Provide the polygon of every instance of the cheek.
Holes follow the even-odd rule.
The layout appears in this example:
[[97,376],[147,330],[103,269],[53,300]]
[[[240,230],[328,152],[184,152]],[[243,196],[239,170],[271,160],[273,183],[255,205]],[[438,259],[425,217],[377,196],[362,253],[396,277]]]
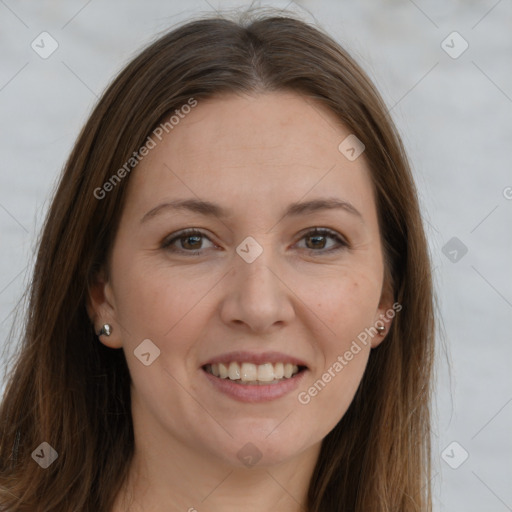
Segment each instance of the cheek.
[[120,279],[117,285],[119,298],[116,302],[118,318],[125,325],[131,336],[138,337],[153,337],[160,339],[167,337],[174,331],[179,330],[181,324],[185,323],[189,314],[213,286],[208,279],[195,280],[192,276],[189,280],[185,273],[156,265],[149,267],[141,262],[139,265],[135,263],[126,269],[124,273],[119,272]]
[[306,302],[324,324],[330,328],[326,331],[331,333],[328,344],[337,347],[349,338],[356,336],[365,328],[372,325],[381,295],[380,278],[376,269],[353,269],[338,269],[330,275],[318,280],[303,280],[297,285],[303,288],[298,292],[304,297],[310,297]]
[[329,289],[330,295],[326,297],[325,303],[326,313],[331,322],[330,324],[332,335],[325,339],[324,350],[325,358],[325,371],[329,370],[339,376],[338,382],[343,380],[345,385],[350,381],[357,382],[362,376],[370,351],[370,340],[366,335],[367,330],[373,325],[381,291],[363,276],[354,275],[351,279],[340,281],[337,285]]
[[[167,372],[179,378],[180,382],[188,382],[195,373],[198,358],[196,341],[204,335],[204,326],[214,310],[209,297],[215,295],[215,285],[220,277],[213,272],[198,274],[193,268],[178,270],[165,265],[132,260],[133,264],[123,272],[120,266],[119,271],[118,300],[116,300],[117,317],[123,327],[123,346],[134,381],[140,375],[146,375],[148,368],[141,365],[137,359],[131,356],[143,340],[150,339],[160,351],[156,366],[162,373],[158,378],[168,379]],[[156,380],[151,386],[159,385]],[[174,381],[169,384],[174,388]],[[144,381],[143,386],[149,383]]]
[[[202,409],[195,406],[189,391],[194,382],[191,378],[196,370],[193,363],[197,358],[191,357],[191,352],[194,348],[193,340],[199,336],[203,320],[207,318],[207,295],[216,282],[214,278],[203,276],[200,280],[174,269],[153,263],[150,265],[142,259],[132,259],[132,264],[117,268],[116,297],[117,318],[123,327],[123,347],[138,399],[144,400],[144,407],[151,411],[151,415],[165,417],[164,423],[178,429],[180,421],[161,408],[163,403],[167,403],[171,409],[187,410],[200,418]],[[147,339],[151,340],[161,351],[153,363],[145,367],[133,354],[142,341]]]
[[[363,347],[355,354],[350,350],[342,351],[332,360],[305,386],[298,393],[298,401],[302,410],[302,425],[308,425],[315,430],[318,438],[322,438],[326,435],[335,427],[345,414],[352,402],[362,378],[369,357],[369,348]],[[349,361],[346,357],[346,353],[351,353]]]
[[373,324],[375,312],[380,298],[380,288],[374,284],[379,280],[370,278],[371,272],[357,273],[353,271],[339,274],[337,279],[324,280],[321,288],[314,289],[316,314],[330,329],[322,329],[322,336],[317,339],[319,352],[322,356],[310,377],[299,390],[298,401],[305,408],[304,413],[308,418],[322,418],[321,426],[324,436],[339,422],[351,403],[364,373],[370,352],[369,338],[360,335]]

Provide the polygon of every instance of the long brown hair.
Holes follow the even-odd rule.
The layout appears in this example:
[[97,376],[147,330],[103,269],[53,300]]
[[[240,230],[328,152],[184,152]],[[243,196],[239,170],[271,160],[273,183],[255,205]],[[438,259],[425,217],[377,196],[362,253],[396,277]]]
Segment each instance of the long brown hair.
[[[376,89],[348,53],[323,31],[280,11],[278,15],[246,15],[235,21],[221,17],[193,20],[163,35],[130,62],[106,90],[82,130],[66,164],[44,225],[31,285],[25,327],[19,353],[11,369],[0,411],[0,506],[3,511],[109,511],[126,477],[135,447],[130,402],[130,377],[123,350],[111,350],[98,341],[86,309],[89,287],[96,272],[106,263],[121,215],[129,173],[100,200],[96,193],[145,141],[162,119],[193,98],[197,101],[223,93],[293,91],[325,104],[366,146],[365,154],[375,191],[388,280],[401,307],[384,342],[371,352],[367,368],[351,406],[335,428],[326,437],[309,486],[307,512],[424,512],[431,509],[430,484],[430,402],[435,323],[430,261],[414,183],[401,140]],[[33,461],[32,453],[45,441],[59,453],[57,459],[45,470]]]

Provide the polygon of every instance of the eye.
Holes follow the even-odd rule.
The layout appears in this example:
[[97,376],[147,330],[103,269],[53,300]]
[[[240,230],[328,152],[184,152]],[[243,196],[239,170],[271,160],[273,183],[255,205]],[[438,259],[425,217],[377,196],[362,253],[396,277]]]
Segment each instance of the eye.
[[[186,254],[192,256],[197,255],[201,255],[204,247],[202,247],[204,238],[213,244],[209,238],[202,232],[196,229],[186,229],[163,241],[160,247],[171,252]],[[300,241],[306,240],[306,246],[304,249],[310,252],[322,253],[333,252],[349,247],[349,244],[339,235],[334,231],[324,228],[315,228],[303,235]],[[327,242],[329,239],[334,242],[334,247],[326,248]]]
[[[337,251],[349,247],[349,244],[339,235],[335,232],[325,228],[316,228],[303,235],[303,236],[299,241],[306,240],[306,245],[305,249],[311,252],[319,252],[323,253]],[[335,244],[326,250],[326,246],[328,239],[334,240]]]
[[[205,234],[195,229],[188,229],[180,232],[171,238],[163,241],[161,247],[172,252],[183,252],[189,255],[200,255],[202,247],[202,239],[206,239],[209,240]],[[179,242],[179,247],[174,246],[175,242]]]

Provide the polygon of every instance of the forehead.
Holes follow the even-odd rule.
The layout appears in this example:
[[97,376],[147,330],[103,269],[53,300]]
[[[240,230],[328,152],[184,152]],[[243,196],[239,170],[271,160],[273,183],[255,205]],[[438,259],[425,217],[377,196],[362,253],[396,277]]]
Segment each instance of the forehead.
[[246,212],[250,206],[270,209],[272,205],[319,197],[337,195],[356,204],[359,210],[373,210],[373,193],[369,171],[363,156],[353,161],[348,160],[338,149],[341,142],[351,133],[331,111],[317,101],[291,92],[274,92],[250,96],[225,95],[200,101],[188,114],[182,114],[172,129],[159,140],[153,136],[156,145],[134,170],[130,179],[128,203],[139,212],[164,200],[190,198],[215,199]]

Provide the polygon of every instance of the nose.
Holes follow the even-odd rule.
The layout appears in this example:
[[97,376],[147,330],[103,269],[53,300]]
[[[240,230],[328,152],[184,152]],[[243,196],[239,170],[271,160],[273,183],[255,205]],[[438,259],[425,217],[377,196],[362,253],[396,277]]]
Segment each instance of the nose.
[[263,253],[250,263],[235,254],[232,271],[227,277],[228,281],[226,294],[223,300],[221,311],[222,320],[231,327],[235,327],[260,334],[271,332],[273,328],[281,328],[292,321],[295,314],[293,303],[293,294],[270,248],[264,248]]

